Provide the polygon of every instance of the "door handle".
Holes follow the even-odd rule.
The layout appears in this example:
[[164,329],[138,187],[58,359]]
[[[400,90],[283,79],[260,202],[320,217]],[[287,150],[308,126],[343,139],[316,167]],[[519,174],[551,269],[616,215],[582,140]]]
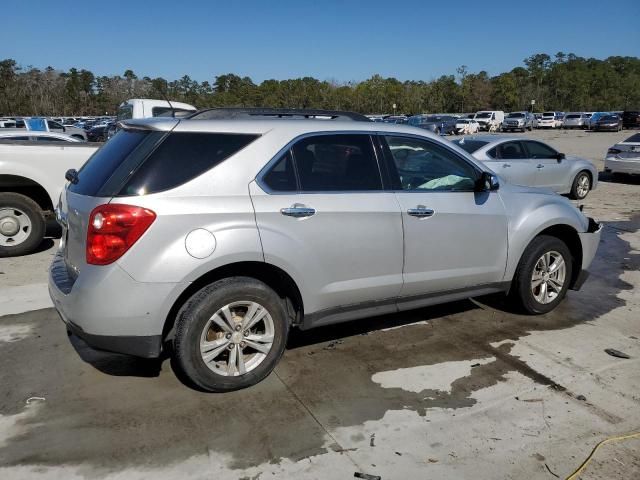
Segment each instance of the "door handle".
[[434,210],[425,207],[425,206],[420,205],[415,208],[411,208],[407,210],[407,214],[414,217],[423,218],[430,217],[434,215]]
[[507,163],[504,163],[503,166],[503,168],[511,167],[511,164]]
[[298,218],[308,217],[313,216],[317,211],[313,208],[307,207],[303,205],[298,204],[294,204],[293,206],[286,208],[282,208],[279,212],[283,215]]
[[544,167],[544,165],[543,164],[539,164],[535,167],[539,169],[545,168]]

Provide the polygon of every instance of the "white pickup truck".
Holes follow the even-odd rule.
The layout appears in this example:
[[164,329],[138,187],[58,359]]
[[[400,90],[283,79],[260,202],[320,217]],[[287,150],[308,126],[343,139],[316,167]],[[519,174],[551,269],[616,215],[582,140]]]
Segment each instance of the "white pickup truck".
[[46,227],[46,219],[52,215],[65,182],[65,172],[70,169],[79,169],[85,162],[101,145],[81,142],[68,142],[38,141],[34,138],[30,140],[0,140],[0,257],[23,255],[36,249],[44,238]]

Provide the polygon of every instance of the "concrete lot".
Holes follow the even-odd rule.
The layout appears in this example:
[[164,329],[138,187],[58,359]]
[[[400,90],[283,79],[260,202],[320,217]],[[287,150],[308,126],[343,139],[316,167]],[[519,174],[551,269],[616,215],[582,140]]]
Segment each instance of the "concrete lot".
[[[607,437],[640,430],[640,182],[616,183],[605,181],[584,201],[585,211],[605,223],[600,248],[587,283],[580,292],[572,292],[556,311],[537,318],[509,313],[500,297],[483,298],[294,334],[276,372],[256,387],[222,396],[189,390],[174,375],[169,362],[144,361],[90,350],[78,338],[69,338],[46,296],[46,271],[55,247],[51,240],[40,253],[0,262],[0,478],[241,478],[350,479],[357,471],[390,479],[542,479],[565,478],[585,459],[595,444]],[[583,474],[582,479],[640,479],[640,438],[603,446]],[[561,151],[590,158],[602,171],[604,151],[630,133],[536,132],[524,134],[545,140]],[[614,358],[603,351],[610,347],[627,353],[631,359]]]

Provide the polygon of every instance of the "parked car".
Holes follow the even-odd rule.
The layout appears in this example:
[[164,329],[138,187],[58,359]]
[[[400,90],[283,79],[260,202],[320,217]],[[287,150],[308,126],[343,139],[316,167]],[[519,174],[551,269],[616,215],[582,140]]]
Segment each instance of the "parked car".
[[586,126],[586,122],[588,118],[584,113],[578,112],[573,112],[565,115],[563,120],[562,129],[584,128]]
[[65,133],[71,136],[79,139],[85,141],[88,139],[87,134],[83,129],[79,128],[63,126],[61,123],[50,120],[47,120],[49,131],[63,133]]
[[504,116],[505,116],[503,111],[480,111],[475,114],[474,118],[479,124],[481,130],[488,131],[492,129],[496,129],[500,128],[504,120]]
[[616,114],[606,115],[600,116],[594,124],[592,124],[592,130],[597,131],[621,131],[623,127],[622,118]]
[[344,114],[333,120],[295,120],[260,118],[254,114],[243,117],[240,110],[227,120],[161,118],[123,121],[123,128],[77,172],[71,171],[58,208],[64,238],[49,271],[49,292],[66,327],[95,348],[146,357],[158,357],[169,343],[175,367],[197,388],[219,392],[239,389],[258,383],[271,372],[283,354],[290,328],[302,329],[400,311],[492,292],[506,292],[530,314],[546,313],[559,305],[569,288],[580,289],[596,251],[602,229],[567,200],[550,192],[500,183],[497,175],[457,146],[421,128],[372,122],[360,115]]
[[0,118],[0,127],[1,129],[10,128],[16,128],[16,121],[12,119],[10,119]]
[[561,112],[557,112],[543,112],[540,120],[538,124],[540,128],[558,128],[562,126],[562,120],[565,115]]
[[430,131],[438,135],[456,134],[456,125],[458,118],[456,117],[444,115],[417,115],[409,118],[407,122],[410,125]]
[[602,117],[606,115],[610,115],[610,113],[608,112],[593,112],[588,119],[587,124],[587,129],[589,130],[593,130],[597,121]]
[[458,134],[476,134],[479,130],[479,124],[475,120],[467,118],[458,118],[456,122],[456,130]]
[[623,124],[623,128],[629,129],[636,128],[640,128],[640,111],[624,111],[622,115]]
[[545,143],[532,139],[512,137],[478,136],[461,140],[456,143],[509,182],[520,185],[548,188],[560,194],[568,194],[571,198],[580,200],[585,198],[589,192],[597,186],[598,172],[594,165],[589,161],[580,157],[568,156],[557,151]]
[[87,133],[88,141],[95,142],[103,142],[107,140],[107,134],[109,126],[105,124],[101,124],[103,125],[92,127]]
[[606,155],[604,168],[606,173],[612,173],[615,177],[622,174],[633,175],[640,174],[640,133],[636,133],[622,142],[616,144],[609,148]]
[[524,133],[527,129],[531,131],[537,123],[534,116],[529,112],[523,111],[521,112],[512,112],[507,115],[502,123],[502,131],[511,131],[520,130]]
[[33,252],[41,243],[45,235],[46,219],[53,217],[54,207],[57,203],[64,185],[65,172],[72,168],[80,168],[91,155],[96,151],[97,147],[62,133],[31,131],[18,129],[14,131],[6,130],[0,132],[0,257],[18,256]]
[[0,141],[18,141],[41,142],[80,142],[84,141],[76,137],[63,133],[40,131],[29,131],[29,130],[13,128],[14,129],[5,129],[0,132]]

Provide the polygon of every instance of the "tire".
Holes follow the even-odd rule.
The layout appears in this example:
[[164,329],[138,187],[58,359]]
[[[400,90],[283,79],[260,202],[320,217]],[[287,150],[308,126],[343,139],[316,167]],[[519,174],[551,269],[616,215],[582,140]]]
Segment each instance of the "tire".
[[440,128],[436,128],[434,132],[436,135],[440,135]]
[[0,193],[0,257],[20,256],[34,251],[40,244],[44,237],[46,227],[43,213],[39,205],[29,197],[15,193]]
[[[543,314],[551,311],[560,303],[566,294],[572,275],[573,258],[568,248],[564,242],[556,237],[541,235],[532,240],[525,250],[520,260],[514,277],[512,290],[510,294],[511,298],[521,309],[530,314]],[[564,272],[548,274],[534,289],[534,282],[538,282],[539,278],[534,279],[534,274],[539,277],[538,273],[543,266],[541,257],[549,255],[552,261],[550,267],[555,266],[558,256],[562,256]],[[546,301],[541,302],[537,297],[544,298],[546,294],[542,292],[542,283],[550,294]],[[558,288],[557,283],[560,276],[562,277],[561,287]],[[555,284],[553,288],[548,287]],[[555,278],[555,283],[551,278]]]
[[590,174],[586,171],[580,171],[574,179],[570,193],[570,198],[576,200],[580,200],[585,199],[591,189],[592,181]]
[[[288,335],[289,325],[284,303],[276,293],[264,283],[249,277],[229,277],[215,282],[203,288],[192,296],[181,309],[177,317],[173,353],[173,359],[179,372],[200,389],[211,392],[227,392],[249,387],[263,380],[275,367],[284,352]],[[258,332],[251,331],[249,337],[241,324],[253,303],[267,310],[267,314],[250,329],[257,328]],[[251,342],[261,336],[265,339],[271,335],[273,340],[267,352],[262,353],[247,344],[253,343],[265,348],[266,343]],[[210,357],[207,364],[201,352],[201,343],[206,341],[213,345],[207,353]],[[228,312],[235,312],[229,323],[224,321],[225,306]],[[227,329],[210,319],[218,314]],[[244,359],[242,364],[247,373],[241,373],[239,358]],[[256,315],[263,311],[258,308]]]

